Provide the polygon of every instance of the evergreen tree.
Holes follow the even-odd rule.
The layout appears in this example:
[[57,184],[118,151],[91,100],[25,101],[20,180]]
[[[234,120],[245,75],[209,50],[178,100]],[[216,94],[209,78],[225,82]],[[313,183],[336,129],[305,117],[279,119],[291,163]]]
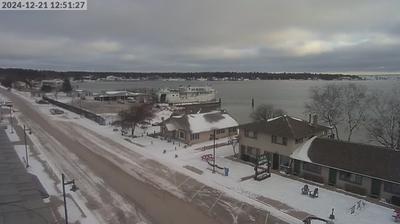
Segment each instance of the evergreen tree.
[[72,87],[69,79],[67,78],[65,78],[63,83],[62,86],[62,92],[68,93],[72,91]]

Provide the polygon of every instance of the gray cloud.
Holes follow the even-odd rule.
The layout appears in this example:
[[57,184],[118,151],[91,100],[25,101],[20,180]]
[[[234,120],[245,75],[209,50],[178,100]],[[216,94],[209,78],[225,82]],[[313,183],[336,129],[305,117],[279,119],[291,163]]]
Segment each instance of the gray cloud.
[[400,6],[399,0],[371,0],[343,1],[299,0],[267,1],[263,0],[245,1],[240,0],[220,1],[208,0],[198,1],[176,0],[163,1],[157,0],[140,0],[136,1],[122,0],[111,1],[101,0],[89,0],[88,11],[1,11],[0,16],[0,65],[4,67],[28,67],[44,69],[78,70],[131,71],[302,71],[329,72],[400,72],[400,44],[400,15],[397,11]]

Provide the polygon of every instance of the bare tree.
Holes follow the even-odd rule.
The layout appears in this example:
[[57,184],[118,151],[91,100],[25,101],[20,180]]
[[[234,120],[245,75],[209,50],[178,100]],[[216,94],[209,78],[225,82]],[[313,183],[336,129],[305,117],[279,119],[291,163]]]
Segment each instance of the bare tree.
[[118,115],[120,119],[121,126],[130,126],[132,132],[132,136],[134,136],[135,127],[136,127],[138,123],[145,121],[146,119],[150,119],[154,117],[154,114],[152,109],[152,105],[146,104],[140,104],[138,105],[134,105],[130,107],[130,108],[126,110],[120,111]]
[[317,114],[321,119],[324,122],[331,126],[334,130],[337,139],[340,139],[339,132],[339,126],[343,125],[347,133],[346,140],[350,141],[353,134],[364,122],[366,118],[366,111],[368,103],[366,91],[366,87],[361,85],[357,85],[353,83],[350,83],[345,85],[329,84],[322,87],[311,87],[311,102],[306,105],[306,112]]
[[250,117],[255,121],[266,120],[282,115],[286,113],[284,110],[280,109],[276,109],[273,105],[265,104],[260,104],[250,115]]
[[311,101],[305,105],[306,111],[308,113],[315,113],[322,121],[326,123],[330,126],[335,130],[336,138],[340,139],[339,135],[338,126],[343,120],[343,106],[342,102],[341,89],[342,89],[339,85],[335,84],[329,84],[322,87],[314,87],[310,88],[311,96]]
[[400,148],[400,92],[397,88],[393,88],[390,94],[376,91],[371,98],[371,106],[370,111],[371,111],[368,115],[368,121],[366,125],[369,137],[371,140],[391,149],[399,150]]
[[366,113],[369,101],[366,92],[366,87],[362,85],[358,85],[351,83],[346,85],[342,86],[341,91],[341,102],[343,110],[343,117],[346,128],[347,134],[347,141],[350,141],[353,133],[356,130],[365,122],[366,118]]

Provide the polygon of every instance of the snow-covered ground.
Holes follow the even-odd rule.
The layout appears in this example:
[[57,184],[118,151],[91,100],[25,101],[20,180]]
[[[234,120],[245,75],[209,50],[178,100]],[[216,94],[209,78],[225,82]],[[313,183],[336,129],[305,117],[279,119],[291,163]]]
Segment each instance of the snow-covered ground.
[[[314,199],[301,194],[300,190],[305,184],[273,173],[270,178],[260,182],[244,178],[254,174],[253,167],[247,164],[231,159],[234,150],[232,145],[227,145],[216,149],[216,162],[219,166],[230,168],[229,176],[222,175],[222,170],[213,175],[208,164],[200,158],[204,154],[211,154],[213,150],[201,150],[203,146],[213,144],[211,142],[188,146],[175,142],[168,142],[159,138],[148,137],[144,134],[159,130],[158,126],[151,126],[147,129],[137,128],[135,134],[139,137],[128,140],[126,136],[121,136],[119,131],[113,131],[114,127],[110,126],[101,126],[78,115],[68,112],[60,116],[50,115],[48,108],[54,106],[44,105],[36,105],[43,113],[54,119],[73,122],[111,139],[146,157],[154,159],[171,168],[186,174],[203,183],[222,191],[235,198],[253,204],[258,207],[269,210],[272,214],[294,223],[301,217],[297,213],[313,215],[327,219],[333,207],[336,218],[335,223],[339,224],[352,223],[364,224],[387,223],[393,223],[391,209],[362,200],[365,204],[362,209],[357,209],[353,215],[349,209],[361,200],[351,196],[310,185],[310,189],[319,188],[319,197]],[[227,141],[230,139],[221,139],[217,142]]]
[[14,128],[8,125],[6,131],[6,133],[8,137],[11,142],[16,142],[20,141],[20,139],[16,132]]
[[[37,176],[48,194],[52,197],[58,198],[61,202],[63,200],[61,180],[59,178],[61,174],[51,160],[50,160],[43,154],[39,153],[33,154],[31,149],[27,145],[29,163],[28,172]],[[67,191],[67,201],[69,221],[73,223],[79,222],[81,224],[103,223],[97,219],[87,207],[86,202],[79,191],[71,194]],[[2,117],[4,118],[1,123],[6,126],[6,134],[10,141],[14,143],[21,141],[21,140],[14,128],[10,126],[8,117]],[[27,163],[26,156],[25,145],[14,145],[14,148],[23,165]],[[64,217],[64,212],[63,203],[57,207],[60,217]],[[35,142],[34,136],[29,137]]]
[[[147,150],[155,155],[161,160],[170,160],[182,166],[191,166],[203,171],[201,180],[216,183],[222,186],[227,190],[232,190],[248,197],[279,208],[281,211],[291,213],[284,210],[290,207],[294,210],[301,211],[323,218],[328,219],[332,209],[335,209],[335,214],[336,218],[335,223],[339,224],[352,223],[383,223],[393,223],[392,216],[393,210],[388,208],[371,203],[363,200],[366,206],[352,214],[349,209],[356,204],[360,199],[340,193],[324,189],[319,186],[309,185],[311,189],[319,187],[319,197],[314,199],[301,194],[301,189],[305,183],[274,174],[269,178],[260,182],[250,179],[243,181],[241,179],[254,174],[253,167],[247,164],[232,160],[233,150],[231,145],[224,146],[216,150],[216,162],[219,166],[229,168],[229,177],[221,175],[223,171],[218,174],[212,174],[210,167],[205,161],[201,160],[202,155],[212,153],[212,150],[193,150],[199,146],[194,145],[186,149],[170,143],[149,137],[143,137],[134,141],[140,143]],[[280,204],[273,201],[278,201],[287,205],[287,207]],[[167,153],[163,155],[162,150],[167,148]],[[263,201],[262,198],[273,199]],[[179,158],[174,158],[176,153]]]
[[[182,167],[193,167],[201,171],[200,174],[187,170],[195,179],[212,186],[221,186],[217,189],[230,192],[234,192],[241,195],[258,202],[269,206],[276,207],[279,211],[290,214],[295,213],[299,211],[327,219],[332,209],[335,209],[336,223],[340,224],[351,223],[363,223],[367,224],[371,223],[393,223],[391,216],[393,212],[391,209],[365,201],[366,206],[352,214],[350,212],[350,208],[356,204],[360,199],[354,197],[321,188],[319,190],[319,198],[314,199],[301,194],[300,190],[304,185],[304,183],[274,174],[269,178],[260,182],[250,179],[243,181],[241,179],[254,174],[253,167],[247,164],[232,160],[231,158],[234,150],[232,145],[227,145],[216,149],[216,162],[219,166],[229,168],[230,172],[228,177],[222,175],[222,170],[213,175],[210,167],[206,162],[201,159],[201,155],[211,154],[213,150],[200,150],[206,145],[212,145],[212,142],[197,144],[189,147],[184,144],[177,142],[169,142],[156,138],[145,136],[131,139],[132,143],[125,141],[126,137],[121,136],[119,132],[113,132],[111,127],[101,127],[93,122],[82,119],[72,115],[74,121],[90,129],[113,139],[118,142],[122,143],[135,151],[154,158],[166,165],[173,164],[173,168],[177,169],[186,170]],[[153,129],[159,129],[159,127],[150,126],[149,129],[137,129],[135,134],[139,136],[147,132],[151,133]],[[227,142],[229,139],[217,139],[217,143]],[[311,189],[320,186],[314,186],[310,185]],[[285,204],[284,206],[277,202]]]
[[[61,179],[61,175],[52,163],[52,161],[47,158],[42,154],[36,155],[34,156],[28,146],[29,166],[27,169],[28,172],[33,174],[37,176],[46,190],[49,195],[57,198],[61,201],[63,200]],[[78,220],[80,224],[86,224],[101,223],[92,213],[86,206],[86,202],[82,196],[79,191],[73,192],[69,192],[70,186],[66,186],[68,213],[69,222],[76,223]],[[25,147],[24,145],[15,145],[14,147],[22,163],[26,164]],[[57,210],[62,217],[64,216],[64,210],[63,203],[57,207]]]

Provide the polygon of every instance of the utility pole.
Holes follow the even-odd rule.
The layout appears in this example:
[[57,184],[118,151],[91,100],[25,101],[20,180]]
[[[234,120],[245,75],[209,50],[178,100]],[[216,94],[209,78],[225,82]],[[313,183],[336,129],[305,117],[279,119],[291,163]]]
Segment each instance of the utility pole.
[[216,159],[215,151],[216,149],[216,131],[214,128],[213,133],[213,143],[214,141],[213,148],[213,173],[215,173]]
[[23,126],[24,136],[25,149],[26,157],[26,168],[30,167],[29,166],[29,158],[28,154],[27,139],[26,131],[29,131],[29,134],[32,134],[31,128],[27,128],[25,125]]
[[0,123],[3,119],[3,110],[2,112],[3,107],[3,103],[1,101],[0,103]]
[[398,134],[397,139],[396,150],[400,150],[400,121],[398,121]]
[[9,106],[10,110],[10,123],[11,133],[14,133],[13,128],[13,122],[12,113],[13,115],[12,110],[12,106],[13,105]]
[[65,186],[68,185],[72,184],[72,186],[70,190],[74,192],[79,189],[75,186],[75,181],[74,179],[70,181],[65,182],[65,176],[62,172],[62,183],[63,195],[64,203],[65,219],[65,224],[68,224],[68,220],[67,205],[66,199]]

